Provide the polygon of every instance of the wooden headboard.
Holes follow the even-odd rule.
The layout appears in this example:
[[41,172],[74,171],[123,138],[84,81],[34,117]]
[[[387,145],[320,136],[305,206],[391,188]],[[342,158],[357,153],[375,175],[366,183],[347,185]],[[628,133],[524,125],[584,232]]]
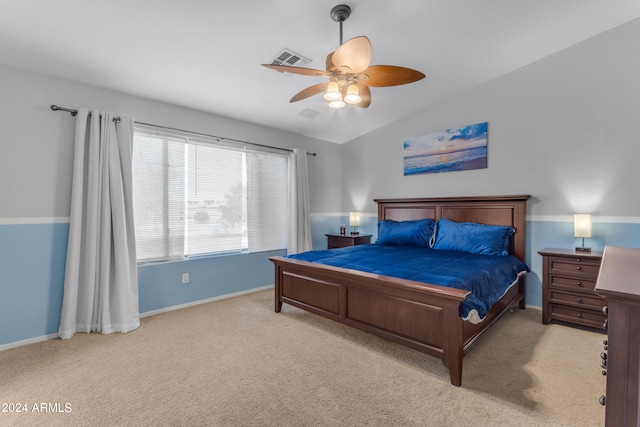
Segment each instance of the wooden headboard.
[[506,225],[514,227],[516,231],[512,239],[509,252],[514,255],[523,262],[525,262],[526,218],[526,201],[532,196],[528,195],[517,195],[513,196],[481,196],[459,197],[384,199],[373,199],[378,205],[378,221],[386,219],[398,221],[429,218],[434,220],[447,219],[458,222],[472,222],[495,225]]

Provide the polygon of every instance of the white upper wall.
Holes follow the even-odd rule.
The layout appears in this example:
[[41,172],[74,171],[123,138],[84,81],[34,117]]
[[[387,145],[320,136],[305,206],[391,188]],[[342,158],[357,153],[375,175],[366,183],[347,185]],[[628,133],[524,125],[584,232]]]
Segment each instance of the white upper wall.
[[341,194],[341,168],[334,165],[340,165],[340,146],[295,134],[150,100],[71,81],[25,71],[0,65],[0,91],[2,98],[0,105],[0,205],[0,218],[49,217],[69,217],[69,212],[72,174],[74,118],[68,113],[50,111],[51,103],[73,109],[81,107],[113,112],[118,115],[128,116],[142,122],[285,148],[303,148],[310,152],[316,152],[317,156],[308,158],[312,212],[335,212],[340,210]]
[[[579,211],[608,216],[638,216],[640,212],[639,182],[640,140],[637,129],[640,122],[640,33],[640,20],[635,20],[483,85],[452,99],[343,145],[343,211],[355,209],[376,213],[374,198],[400,197],[532,194],[528,213],[535,215],[568,215]],[[488,169],[403,177],[403,138],[484,121],[488,121]]]

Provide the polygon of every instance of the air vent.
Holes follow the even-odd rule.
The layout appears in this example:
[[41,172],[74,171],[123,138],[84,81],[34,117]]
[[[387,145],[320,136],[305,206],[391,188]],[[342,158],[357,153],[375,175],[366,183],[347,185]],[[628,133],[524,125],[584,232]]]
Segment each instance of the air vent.
[[271,62],[271,65],[282,65],[289,66],[302,67],[311,62],[311,59],[307,58],[302,55],[298,54],[287,48],[281,50]]
[[306,108],[299,113],[297,113],[301,116],[309,118],[314,118],[321,113],[318,111]]

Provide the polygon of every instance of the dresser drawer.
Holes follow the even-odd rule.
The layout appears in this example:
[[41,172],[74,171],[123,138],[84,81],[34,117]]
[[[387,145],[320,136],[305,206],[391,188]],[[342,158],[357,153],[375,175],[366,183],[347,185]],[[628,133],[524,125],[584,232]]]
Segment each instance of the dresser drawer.
[[587,260],[583,260],[579,258],[573,258],[569,259],[565,258],[550,258],[550,267],[551,273],[562,274],[566,274],[579,277],[583,277],[596,279],[599,272],[600,263]]
[[568,293],[555,291],[552,291],[550,302],[557,304],[563,304],[570,305],[578,309],[592,310],[596,312],[602,313],[602,309],[606,304],[605,300],[597,295],[592,295]]
[[558,320],[570,322],[596,328],[603,329],[603,325],[608,317],[601,312],[592,311],[585,309],[575,308],[558,304],[550,303],[549,306],[550,312],[550,316]]
[[550,276],[549,285],[551,289],[562,289],[570,291],[587,292],[593,293],[594,292],[596,280],[595,279],[587,278],[586,279],[580,278],[570,277],[553,274]]
[[328,249],[340,248],[344,247],[355,246],[363,244],[370,244],[371,240],[371,235],[340,235],[326,234],[328,240],[327,245]]
[[328,244],[333,248],[352,246],[354,246],[354,239],[346,237],[331,236],[330,238],[329,236]]

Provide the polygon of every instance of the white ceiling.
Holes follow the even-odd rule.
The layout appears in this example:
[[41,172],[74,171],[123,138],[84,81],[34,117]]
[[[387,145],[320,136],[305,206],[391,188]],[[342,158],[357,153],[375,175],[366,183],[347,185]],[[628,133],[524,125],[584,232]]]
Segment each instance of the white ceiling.
[[[607,30],[640,17],[640,0],[371,0],[108,0],[0,0],[0,63],[41,72],[157,100],[290,131],[339,144],[362,135]],[[330,110],[320,95],[290,105],[289,98],[306,87],[324,81],[319,77],[282,74],[259,66],[270,61],[285,47],[313,60],[306,67],[324,69],[325,56],[339,46],[339,25],[328,16],[333,6],[344,3],[352,8],[352,15],[344,24],[344,41],[365,34],[373,44],[372,64],[397,65],[420,70],[428,76],[419,82],[403,86],[371,89],[373,102],[367,110],[349,106],[340,110]],[[299,115],[305,108],[321,112],[314,119]]]

